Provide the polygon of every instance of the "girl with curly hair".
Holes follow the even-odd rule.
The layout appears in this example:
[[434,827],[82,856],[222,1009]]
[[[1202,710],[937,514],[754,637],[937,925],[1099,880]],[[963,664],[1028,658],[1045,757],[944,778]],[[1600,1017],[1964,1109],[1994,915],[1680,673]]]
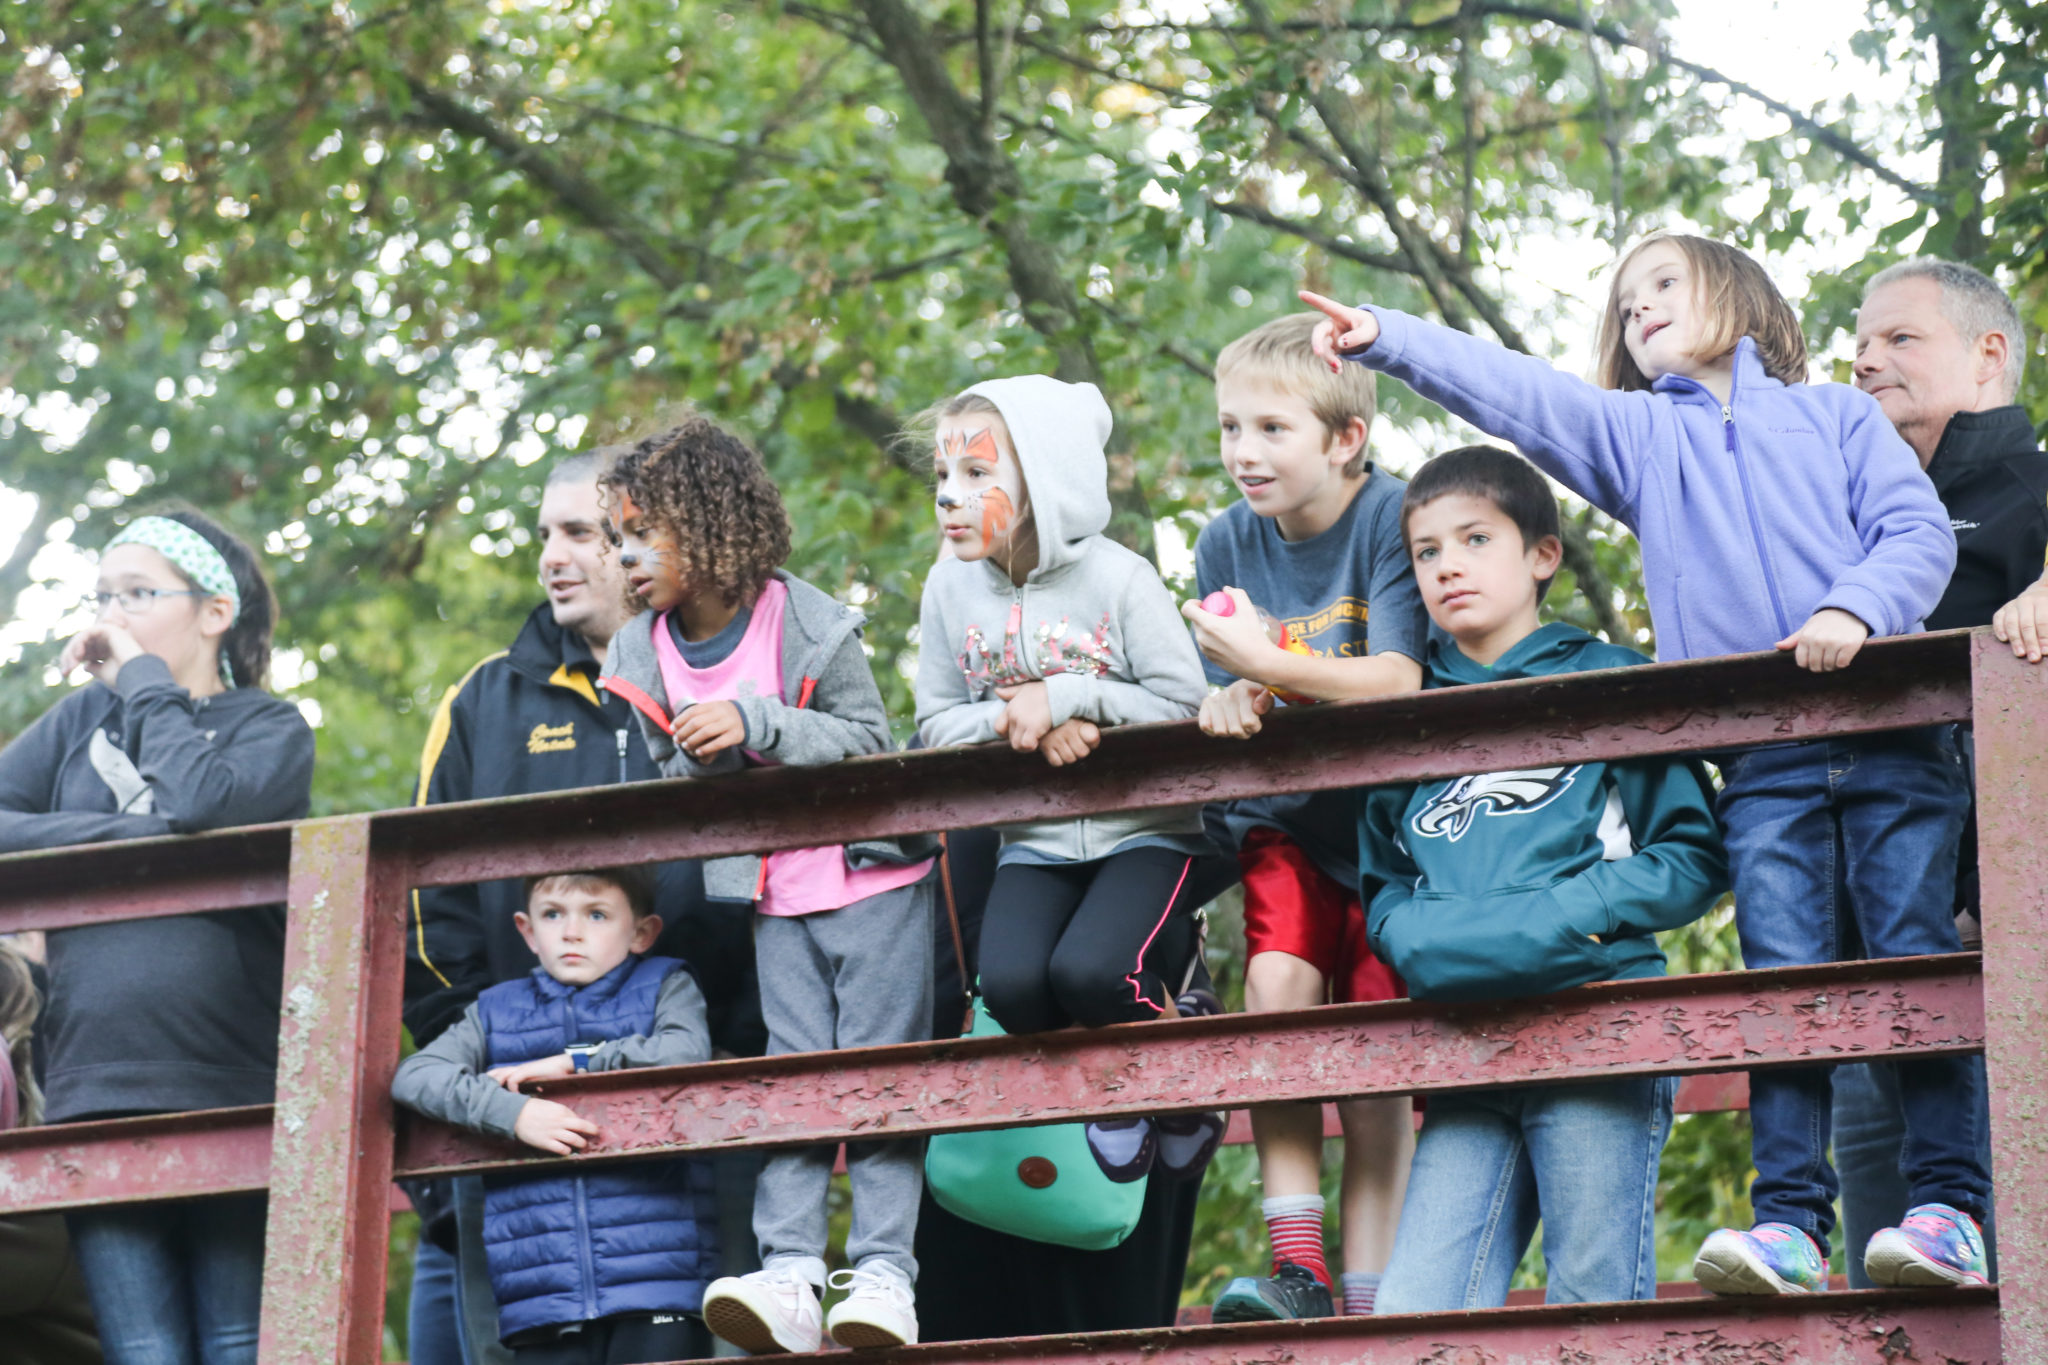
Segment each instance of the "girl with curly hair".
[[[779,568],[791,546],[782,499],[753,450],[706,418],[693,416],[616,457],[601,480],[631,594],[643,611],[612,640],[601,684],[636,706],[651,755],[668,776],[702,778],[760,764],[822,764],[894,748],[884,706],[860,642],[861,614]],[[707,862],[707,893],[757,905],[757,969],[770,1054],[829,1051],[925,1038],[931,1013],[931,839],[870,841]],[[890,1346],[916,1342],[914,1232],[922,1185],[919,1141],[847,1144],[853,1203],[846,1269],[831,1279],[850,1293],[825,1320],[827,1192],[835,1152],[828,1146],[773,1153],[761,1174],[753,1213],[763,1269],[712,1283],[702,1309],[710,1330],[750,1353],[817,1350],[824,1330],[842,1347]]]

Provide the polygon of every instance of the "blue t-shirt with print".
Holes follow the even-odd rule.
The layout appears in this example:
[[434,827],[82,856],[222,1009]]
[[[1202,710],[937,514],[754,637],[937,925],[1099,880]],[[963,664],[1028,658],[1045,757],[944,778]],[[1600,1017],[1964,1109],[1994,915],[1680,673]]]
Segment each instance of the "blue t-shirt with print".
[[[1395,651],[1419,662],[1426,652],[1428,621],[1399,523],[1406,482],[1369,464],[1367,481],[1332,527],[1299,543],[1283,540],[1275,520],[1258,516],[1246,502],[1235,503],[1203,529],[1194,551],[1198,591],[1203,597],[1223,587],[1237,587],[1318,656],[1354,658]],[[1256,798],[1226,804],[1222,821],[1234,844],[1251,828],[1276,828],[1300,843],[1322,869],[1348,886],[1357,886],[1357,803],[1354,791],[1331,791]],[[1225,686],[1237,677],[1204,659],[1210,681]]]

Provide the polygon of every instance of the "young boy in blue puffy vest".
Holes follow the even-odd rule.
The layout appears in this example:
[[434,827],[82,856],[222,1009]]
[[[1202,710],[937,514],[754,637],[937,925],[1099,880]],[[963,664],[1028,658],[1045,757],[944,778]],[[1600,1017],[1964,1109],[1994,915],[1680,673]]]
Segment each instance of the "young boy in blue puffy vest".
[[[583,1072],[703,1062],[711,1056],[704,998],[689,970],[677,959],[644,956],[662,929],[652,906],[652,868],[558,873],[532,879],[516,926],[541,963],[528,977],[487,988],[456,1024],[401,1064],[392,1085],[396,1102],[435,1119],[565,1156],[583,1148],[598,1128],[563,1104],[520,1093],[524,1084]],[[520,1365],[630,1365],[710,1356],[714,1345],[697,1314],[720,1261],[713,1173],[706,1162],[679,1160],[601,1167],[591,1171],[486,1178],[485,1243],[502,1339]]]
[[[1700,917],[1728,887],[1727,860],[1703,769],[1691,759],[1646,758],[1507,771],[1375,790],[1366,797],[1359,829],[1372,946],[1419,998],[1465,1000],[1540,995],[1598,981],[1664,975],[1665,960],[1654,935]],[[1654,1209],[1661,1152],[1671,1124],[1675,1083],[1670,1077],[1630,1076],[1610,1080],[1432,1096],[1417,1145],[1391,1258],[1377,1300],[1380,1313],[1498,1307],[1540,1219],[1550,1303],[1651,1298],[1656,1284]],[[1448,638],[1432,641],[1424,671],[1429,689],[1644,664],[1644,656],[1561,622],[1541,624],[1537,608],[1562,556],[1556,501],[1536,468],[1508,451],[1478,445],[1427,462],[1407,486],[1401,524],[1427,612]]]

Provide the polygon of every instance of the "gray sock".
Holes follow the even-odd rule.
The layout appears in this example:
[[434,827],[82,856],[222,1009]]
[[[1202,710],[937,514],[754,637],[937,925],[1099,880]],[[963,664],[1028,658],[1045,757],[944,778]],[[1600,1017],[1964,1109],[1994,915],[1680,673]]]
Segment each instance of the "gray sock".
[[1381,1273],[1348,1271],[1341,1274],[1342,1302],[1341,1312],[1348,1316],[1371,1315],[1374,1311],[1376,1296],[1382,1277]]

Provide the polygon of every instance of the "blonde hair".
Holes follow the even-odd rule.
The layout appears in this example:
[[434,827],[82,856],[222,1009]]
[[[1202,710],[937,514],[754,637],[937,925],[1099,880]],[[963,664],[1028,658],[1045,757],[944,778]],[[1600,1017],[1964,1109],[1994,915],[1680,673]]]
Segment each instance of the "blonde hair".
[[1005,438],[1010,434],[1000,409],[991,399],[979,393],[962,392],[949,398],[933,403],[911,417],[897,435],[894,442],[898,454],[906,460],[928,463],[937,438],[937,426],[945,419],[971,415],[986,416],[1002,427]]
[[4,1049],[15,1076],[21,1127],[40,1123],[42,1115],[42,1096],[32,1070],[32,1039],[41,1004],[40,995],[34,984],[28,960],[11,944],[0,940],[0,1049]]
[[1662,243],[1672,245],[1685,257],[1692,280],[1699,325],[1696,358],[1712,361],[1733,352],[1743,336],[1753,338],[1766,373],[1788,385],[1807,382],[1808,349],[1798,317],[1758,262],[1739,249],[1699,236],[1659,233],[1638,242],[1616,266],[1599,332],[1597,382],[1606,389],[1648,390],[1652,385],[1629,354],[1624,341],[1625,325],[1619,310],[1621,279],[1630,262],[1647,248]]
[[[1358,418],[1370,429],[1376,413],[1375,373],[1363,365],[1345,364],[1336,374],[1312,352],[1312,337],[1321,313],[1300,313],[1272,320],[1230,342],[1216,357],[1216,379],[1237,378],[1266,383],[1283,392],[1301,397],[1324,425],[1326,446]],[[1369,452],[1364,444],[1341,471],[1346,478],[1363,473]]]

